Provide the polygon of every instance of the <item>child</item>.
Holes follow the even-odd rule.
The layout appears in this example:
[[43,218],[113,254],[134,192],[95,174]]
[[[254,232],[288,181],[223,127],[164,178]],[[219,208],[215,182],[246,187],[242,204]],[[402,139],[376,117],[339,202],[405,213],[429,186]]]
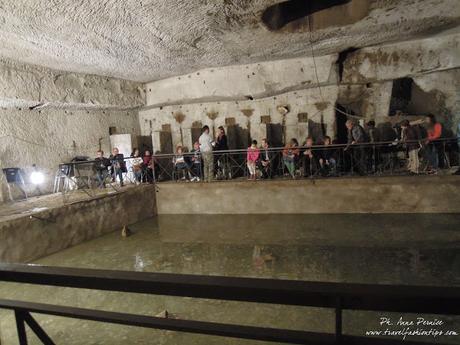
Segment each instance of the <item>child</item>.
[[183,155],[183,151],[182,146],[178,146],[176,149],[176,154],[173,159],[173,163],[177,173],[182,172],[182,180],[186,180],[187,178],[187,174],[190,175],[189,167],[188,166]]
[[192,174],[194,175],[191,180],[192,182],[194,181],[198,181],[199,183],[201,176],[201,159],[200,146],[198,141],[194,142],[194,147],[192,151],[193,155],[191,159],[192,161]]
[[259,157],[260,151],[257,147],[257,141],[253,139],[252,144],[248,149],[247,152],[247,165],[250,175],[251,176],[247,179],[253,180],[257,179],[256,178],[256,162],[258,161]]

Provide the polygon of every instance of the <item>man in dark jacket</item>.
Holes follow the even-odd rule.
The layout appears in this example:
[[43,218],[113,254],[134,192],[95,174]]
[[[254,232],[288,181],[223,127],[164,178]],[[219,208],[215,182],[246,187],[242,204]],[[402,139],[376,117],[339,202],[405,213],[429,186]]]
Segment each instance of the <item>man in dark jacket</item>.
[[363,128],[363,127],[354,121],[349,119],[345,124],[347,128],[348,132],[348,144],[345,150],[351,152],[352,162],[352,167],[361,175],[365,175],[365,156],[366,148],[363,144],[368,142],[367,137]]
[[[214,162],[214,171],[217,176],[221,178],[230,178],[230,167],[228,162],[228,158],[225,154],[221,154],[218,152],[216,152],[214,156],[215,161]],[[214,151],[228,151],[229,150],[227,138],[224,127],[219,125],[218,130],[218,134],[215,142]]]
[[313,148],[313,139],[310,135],[306,139],[305,143],[303,145],[305,148],[302,155],[303,167],[303,176],[305,177],[309,177],[313,176],[316,172],[317,171],[317,167],[318,155],[319,151],[314,151]]
[[94,163],[94,168],[96,172],[96,176],[98,183],[98,188],[105,188],[105,180],[109,174],[108,169],[109,166],[111,165],[110,160],[104,157],[104,153],[101,149],[96,152],[97,156]]
[[336,157],[336,149],[333,147],[331,147],[332,141],[329,136],[324,136],[323,148],[319,153],[320,158],[319,159],[320,171],[323,176],[336,175],[337,162]]
[[402,134],[402,141],[405,145],[408,153],[408,169],[410,173],[415,174],[419,174],[419,158],[420,144],[418,135],[416,129],[412,126],[408,120],[404,120],[401,124]]
[[126,165],[124,159],[124,155],[118,152],[120,151],[116,147],[112,149],[112,154],[109,158],[111,164],[112,180],[114,183],[116,180],[117,175],[118,177],[120,182],[120,186],[124,186],[123,179],[123,172],[126,172]]
[[381,141],[380,133],[376,127],[375,121],[371,120],[366,123],[365,131],[368,141],[373,144],[369,146],[367,150],[367,163],[368,171],[376,172],[380,164],[380,150],[379,146],[374,144]]
[[266,179],[272,177],[272,164],[273,152],[269,150],[269,144],[266,138],[262,139],[262,148],[260,149],[259,168],[262,173],[262,178]]

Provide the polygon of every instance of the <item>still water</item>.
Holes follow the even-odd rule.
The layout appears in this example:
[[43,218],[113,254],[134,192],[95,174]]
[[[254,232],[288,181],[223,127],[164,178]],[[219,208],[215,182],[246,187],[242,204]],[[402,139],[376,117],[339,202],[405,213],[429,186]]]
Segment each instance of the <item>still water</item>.
[[[35,261],[42,265],[158,272],[293,279],[319,281],[393,284],[460,286],[460,215],[237,215],[176,215],[158,217],[130,226],[134,234],[126,239],[115,232]],[[326,332],[333,332],[334,316],[330,309],[296,307],[159,296],[0,283],[0,298],[21,300],[149,315],[157,315],[165,310],[179,318]],[[264,344],[261,342],[154,330],[39,315],[34,316],[57,344]],[[368,312],[344,312],[344,333],[362,335],[365,331],[383,329],[379,326],[380,316],[386,316],[398,321],[401,315],[385,313],[385,315]],[[12,312],[0,311],[0,344],[17,344],[16,329]],[[460,318],[442,317],[443,325],[438,329],[460,331]],[[434,339],[439,342],[460,344],[460,337],[453,336]],[[30,344],[39,344],[38,340],[29,332]],[[405,315],[406,320],[415,320],[420,315]],[[434,340],[415,337],[406,340]]]

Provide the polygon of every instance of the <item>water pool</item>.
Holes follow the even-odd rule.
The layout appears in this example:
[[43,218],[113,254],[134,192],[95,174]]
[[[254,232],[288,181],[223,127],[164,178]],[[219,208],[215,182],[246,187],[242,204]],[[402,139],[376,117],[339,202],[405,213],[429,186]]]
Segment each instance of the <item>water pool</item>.
[[[41,265],[162,272],[309,280],[318,281],[451,286],[460,284],[460,215],[450,214],[396,215],[321,215],[187,215],[161,216],[130,226],[135,234],[125,239],[115,232],[35,261]],[[156,315],[165,310],[180,318],[327,332],[333,332],[334,316],[331,309],[296,307],[110,292],[1,283],[0,298],[4,298],[141,314]],[[47,316],[35,315],[38,321],[57,344],[263,344],[259,342],[154,330]],[[362,335],[367,330],[378,328],[380,314],[368,312],[345,312],[344,317],[344,333]],[[17,344],[16,330],[12,311],[1,311],[1,344]],[[460,330],[460,318],[442,317],[445,329]],[[459,338],[445,337],[439,342],[459,343]],[[30,336],[31,344],[40,343],[34,336]]]

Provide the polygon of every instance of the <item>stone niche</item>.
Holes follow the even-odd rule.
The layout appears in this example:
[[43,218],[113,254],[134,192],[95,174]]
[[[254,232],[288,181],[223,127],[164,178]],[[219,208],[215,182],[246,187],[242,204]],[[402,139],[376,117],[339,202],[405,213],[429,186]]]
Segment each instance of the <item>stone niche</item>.
[[262,115],[260,118],[260,123],[263,124],[270,124],[271,122],[271,116],[269,115]]

